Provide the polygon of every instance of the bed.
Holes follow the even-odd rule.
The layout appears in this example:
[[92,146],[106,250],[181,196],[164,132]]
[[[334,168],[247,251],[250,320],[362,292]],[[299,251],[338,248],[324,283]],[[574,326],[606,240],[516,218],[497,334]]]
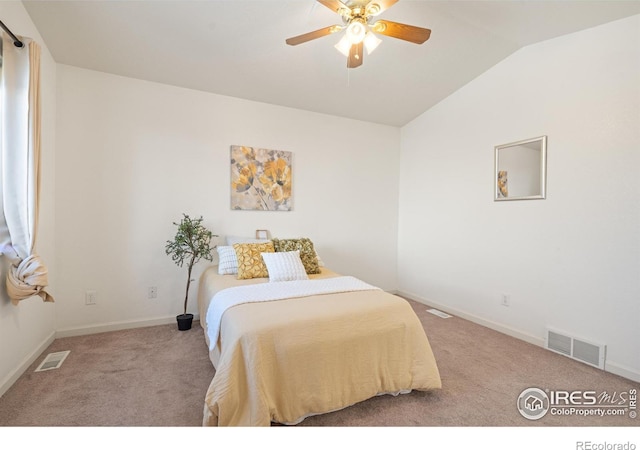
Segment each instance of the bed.
[[[412,390],[430,390],[442,387],[439,372],[430,346],[422,325],[407,301],[354,278],[342,276],[324,267],[304,281],[270,283],[268,278],[237,279],[234,275],[221,275],[216,265],[207,268],[199,278],[198,309],[211,360],[216,371],[205,397],[203,426],[269,426],[273,423],[296,424],[310,416],[339,410],[377,395],[406,393]],[[276,284],[278,295],[267,294]],[[241,299],[234,302],[223,297],[229,295]],[[220,307],[222,301],[233,305]]]

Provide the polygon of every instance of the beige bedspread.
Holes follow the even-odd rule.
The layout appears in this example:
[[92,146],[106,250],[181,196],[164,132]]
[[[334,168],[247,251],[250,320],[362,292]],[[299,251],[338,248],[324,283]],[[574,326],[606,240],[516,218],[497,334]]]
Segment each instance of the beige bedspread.
[[[441,381],[433,354],[421,323],[406,300],[380,290],[372,290],[320,295],[265,302],[240,304],[229,309],[223,314],[218,343],[209,354],[216,370],[205,399],[203,425],[238,426],[269,426],[271,422],[294,424],[309,416],[341,409],[379,394],[441,388]],[[206,329],[206,310],[214,293],[223,288],[242,284],[268,282],[268,278],[238,281],[231,275],[219,276],[215,265],[204,272],[200,280],[198,296],[201,325]],[[323,267],[323,272],[313,278],[337,275]]]

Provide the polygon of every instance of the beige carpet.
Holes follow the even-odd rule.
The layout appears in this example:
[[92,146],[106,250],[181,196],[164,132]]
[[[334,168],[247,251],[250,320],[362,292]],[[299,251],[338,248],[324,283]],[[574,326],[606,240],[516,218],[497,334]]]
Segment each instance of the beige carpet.
[[[158,326],[56,340],[0,400],[0,426],[201,426],[204,395],[214,374],[207,352],[202,329],[194,322],[194,328],[183,333],[174,325]],[[337,412],[308,418],[299,426],[439,426],[515,426],[519,427],[564,426],[627,427],[640,425],[640,418],[616,417],[546,416],[536,421],[527,420],[520,415],[516,407],[517,398],[524,389],[531,387],[553,390],[590,390],[612,394],[640,388],[639,384],[572,360],[456,317],[443,319],[426,312],[426,305],[410,302],[424,325],[433,348],[442,377],[443,389],[429,393],[416,392],[396,397],[386,396],[377,397]],[[70,354],[60,369],[36,373],[33,371],[48,352],[71,350]]]

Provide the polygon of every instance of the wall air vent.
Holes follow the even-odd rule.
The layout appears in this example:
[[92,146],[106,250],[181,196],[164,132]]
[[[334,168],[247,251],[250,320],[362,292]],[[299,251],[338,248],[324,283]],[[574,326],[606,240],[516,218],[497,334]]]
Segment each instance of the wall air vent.
[[35,372],[39,372],[48,370],[57,369],[60,367],[68,355],[69,355],[70,351],[60,351],[62,352],[51,353],[47,355],[47,356],[36,369]]
[[584,340],[568,334],[547,328],[546,344],[546,348],[550,350],[587,364],[597,367],[604,370],[605,365],[606,345],[602,344],[598,344]]

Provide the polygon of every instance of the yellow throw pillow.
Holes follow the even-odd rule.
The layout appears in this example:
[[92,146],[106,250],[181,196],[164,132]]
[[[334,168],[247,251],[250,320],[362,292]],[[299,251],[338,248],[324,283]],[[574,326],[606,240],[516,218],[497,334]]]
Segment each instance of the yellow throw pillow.
[[260,253],[270,253],[275,252],[273,242],[267,242],[265,243],[252,243],[232,244],[238,260],[238,272],[237,279],[265,278],[269,277],[268,270]]

